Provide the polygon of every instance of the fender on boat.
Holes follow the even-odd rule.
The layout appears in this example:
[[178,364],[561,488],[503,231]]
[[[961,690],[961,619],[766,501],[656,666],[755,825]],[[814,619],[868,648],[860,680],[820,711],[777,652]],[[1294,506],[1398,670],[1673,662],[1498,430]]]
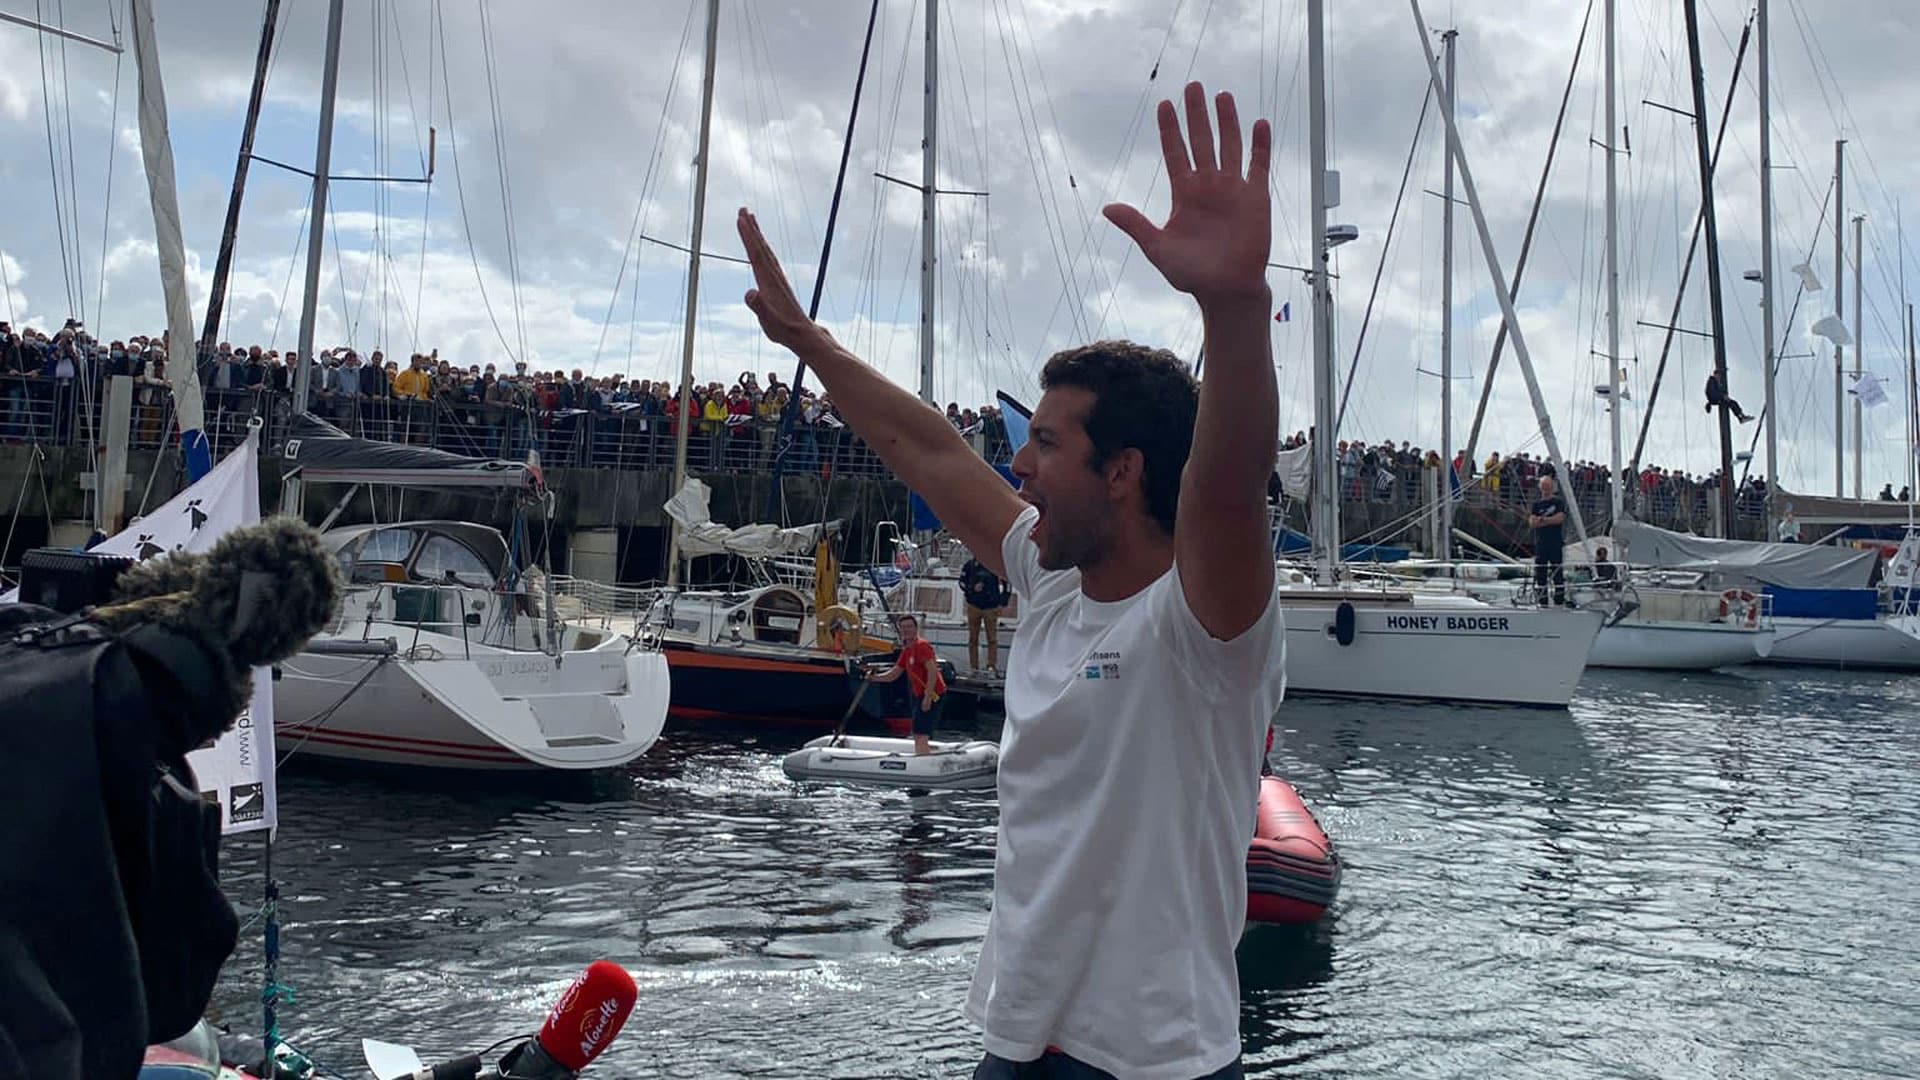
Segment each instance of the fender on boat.
[[794,780],[833,781],[878,786],[954,790],[990,789],[995,786],[1000,752],[998,744],[985,741],[933,742],[931,754],[915,755],[913,739],[864,736],[823,736],[809,742],[783,759],[783,772]]
[[1336,607],[1333,631],[1337,643],[1342,646],[1350,646],[1356,638],[1356,610],[1351,602],[1343,601]]

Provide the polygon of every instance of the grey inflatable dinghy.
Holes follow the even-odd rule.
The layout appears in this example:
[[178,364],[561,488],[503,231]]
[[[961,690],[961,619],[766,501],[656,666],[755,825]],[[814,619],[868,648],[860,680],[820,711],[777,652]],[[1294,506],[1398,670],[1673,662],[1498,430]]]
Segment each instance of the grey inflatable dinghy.
[[996,743],[984,741],[933,742],[931,754],[915,755],[913,740],[906,738],[826,735],[813,740],[784,758],[783,771],[795,780],[834,781],[882,786],[958,790],[994,788],[1000,751]]

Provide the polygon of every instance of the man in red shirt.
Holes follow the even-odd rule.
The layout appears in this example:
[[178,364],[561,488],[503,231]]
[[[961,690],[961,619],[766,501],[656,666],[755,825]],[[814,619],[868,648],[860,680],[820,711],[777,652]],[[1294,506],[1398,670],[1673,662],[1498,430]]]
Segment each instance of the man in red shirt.
[[912,692],[912,729],[916,755],[928,755],[938,706],[946,691],[946,684],[940,671],[937,656],[930,642],[920,636],[917,618],[910,614],[902,614],[896,621],[901,641],[901,651],[893,665],[885,671],[869,675],[868,680],[878,682],[895,682],[904,674],[908,677]]

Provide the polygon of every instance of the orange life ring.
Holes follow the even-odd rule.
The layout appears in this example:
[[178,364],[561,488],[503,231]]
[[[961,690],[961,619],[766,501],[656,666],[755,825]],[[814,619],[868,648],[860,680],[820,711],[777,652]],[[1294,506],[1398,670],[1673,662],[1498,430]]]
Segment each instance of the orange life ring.
[[1719,614],[1722,619],[1730,618],[1747,629],[1757,629],[1760,622],[1761,607],[1758,596],[1752,592],[1744,589],[1727,589],[1720,595]]

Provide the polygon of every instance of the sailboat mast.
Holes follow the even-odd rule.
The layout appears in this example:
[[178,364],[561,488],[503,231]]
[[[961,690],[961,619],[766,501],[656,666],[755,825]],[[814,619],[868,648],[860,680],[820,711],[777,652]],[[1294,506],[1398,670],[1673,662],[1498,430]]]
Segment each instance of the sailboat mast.
[[[1835,203],[1834,228],[1834,316],[1837,321],[1842,319],[1844,310],[1844,243],[1843,239],[1844,205],[1844,138],[1835,141],[1834,195]],[[1844,406],[1845,400],[1843,346],[1834,344],[1834,431],[1835,497],[1844,497]]]
[[[1914,522],[1914,498],[1920,498],[1916,491],[1920,486],[1920,455],[1914,454],[1914,448],[1920,445],[1920,386],[1914,379],[1914,306],[1908,303],[1907,310],[1907,527],[1911,529]],[[1901,258],[1907,258],[1907,248],[1901,248]]]
[[921,180],[922,212],[920,284],[920,344],[919,395],[926,403],[935,404],[933,387],[935,319],[937,82],[938,78],[937,42],[938,0],[926,0],[925,13],[923,126],[923,147]]
[[1724,318],[1722,309],[1717,225],[1713,193],[1713,171],[1707,131],[1705,127],[1706,101],[1698,22],[1697,0],[1684,0],[1690,62],[1696,149],[1702,195],[1704,233],[1715,372],[1723,392],[1721,405],[1717,408],[1721,458],[1719,494],[1723,536],[1731,537],[1734,529],[1734,503],[1731,438],[1731,414],[1725,402],[1730,395],[1726,364]]
[[1611,143],[1618,129],[1616,77],[1617,68],[1615,0],[1606,0],[1604,7],[1605,99],[1606,135],[1600,146],[1605,158],[1605,256],[1606,261],[1608,394],[1610,449],[1609,472],[1610,520],[1617,522],[1623,514],[1625,483],[1622,468],[1622,418],[1619,317],[1617,219],[1617,156]]
[[[1451,557],[1455,481],[1452,421],[1452,347],[1454,204],[1454,163],[1450,154],[1444,160],[1443,193],[1441,364],[1441,455],[1445,472],[1440,493],[1440,541],[1437,555],[1444,560]],[[1455,107],[1457,29],[1449,29],[1441,34],[1445,59],[1446,86],[1441,108],[1451,117]]]
[[1340,534],[1335,447],[1337,435],[1333,404],[1337,385],[1332,343],[1332,302],[1327,231],[1328,194],[1324,38],[1324,0],[1307,0],[1309,89],[1310,207],[1313,253],[1311,274],[1315,404],[1315,430],[1311,441],[1313,461],[1312,534],[1318,582],[1323,585],[1332,585],[1334,566],[1340,555]]
[[1776,379],[1774,350],[1773,205],[1770,121],[1770,73],[1769,0],[1758,0],[1757,13],[1759,44],[1758,68],[1760,189],[1761,197],[1761,262],[1765,427],[1766,540],[1774,540],[1775,494],[1778,482]]
[[264,19],[257,53],[253,79],[224,226],[214,268],[200,343],[200,355],[210,355],[215,349],[231,267],[239,220],[272,52],[280,0],[266,0]]
[[[693,212],[689,244],[687,297],[683,329],[683,344],[675,453],[673,490],[677,493],[685,484],[692,394],[693,364],[700,264],[703,238],[704,210],[709,170],[709,150],[720,0],[708,0],[702,91],[702,101],[697,150]],[[678,584],[680,559],[677,527],[671,525],[666,584],[671,588]]]
[[[312,375],[319,370],[314,344],[316,313],[327,216],[328,185],[338,79],[344,0],[330,0],[325,48],[309,222],[309,237],[293,384],[295,408],[304,413],[309,404]],[[297,516],[301,513],[302,482],[295,476],[283,484],[282,501],[284,510]]]
[[[1862,227],[1866,216],[1856,213],[1853,217],[1854,239],[1854,365],[1853,374],[1856,381],[1864,374],[1863,360],[1862,315],[1864,309],[1862,285],[1862,273],[1864,261],[1864,248],[1862,242]],[[1854,393],[1853,399],[1853,497],[1857,500],[1863,498],[1863,463],[1862,442],[1863,408],[1859,393]]]

